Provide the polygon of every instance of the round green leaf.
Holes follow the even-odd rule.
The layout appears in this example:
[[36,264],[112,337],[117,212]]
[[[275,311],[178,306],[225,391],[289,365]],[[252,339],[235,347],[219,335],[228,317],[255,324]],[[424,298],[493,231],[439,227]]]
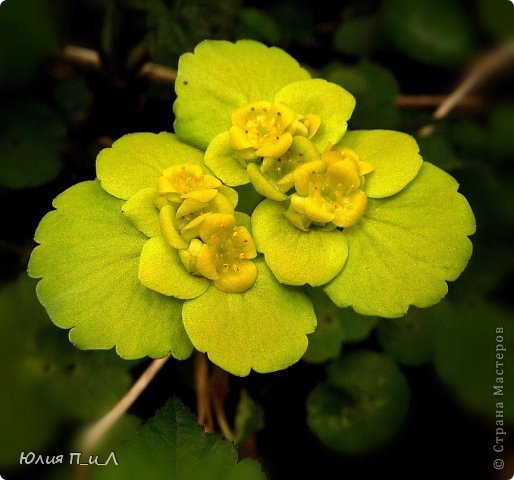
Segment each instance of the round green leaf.
[[179,257],[177,250],[170,247],[162,237],[156,237],[147,241],[142,250],[139,267],[139,278],[142,284],[151,289],[159,293],[181,299],[189,299],[197,297],[206,291],[210,282],[205,278],[192,275],[185,268]]
[[62,167],[62,162],[60,156],[60,148],[66,133],[66,127],[60,115],[46,105],[37,100],[26,99],[19,102],[3,102],[0,106],[0,149],[2,157],[0,163],[0,186],[15,189],[32,187],[44,184],[54,179],[59,173]]
[[367,61],[351,66],[337,62],[333,62],[323,69],[323,77],[330,81],[338,84],[352,93],[356,100],[356,107],[349,122],[351,129],[397,128],[400,118],[400,114],[394,104],[395,99],[400,93],[400,87],[396,78],[390,70],[376,63]]
[[422,165],[423,160],[419,154],[419,148],[414,138],[406,134],[400,132],[384,130],[359,130],[346,133],[339,145],[352,149],[359,155],[361,160],[368,162],[376,169],[366,176],[364,188],[369,198],[382,198],[396,194],[415,178]]
[[281,33],[279,24],[275,18],[262,10],[255,8],[244,8],[240,11],[239,18],[239,24],[237,28],[237,33],[239,38],[251,39],[266,42],[270,44],[276,44],[279,42]]
[[307,422],[310,429],[324,444],[338,451],[355,454],[371,450],[380,446],[394,435],[406,416],[409,400],[409,387],[404,376],[389,356],[369,351],[360,351],[343,357],[327,367],[328,380],[315,388],[307,399]]
[[363,341],[370,333],[377,323],[377,319],[373,317],[362,316],[354,312],[350,309],[343,309],[336,307],[321,289],[316,288],[314,289],[309,289],[309,295],[313,303],[317,319],[317,327],[314,333],[309,336],[309,343],[308,348],[303,358],[306,362],[313,363],[322,363],[328,360],[337,358],[341,351],[343,344],[351,342]]
[[190,413],[178,399],[172,399],[132,436],[115,449],[119,466],[112,462],[106,466],[98,466],[94,472],[93,480],[134,480],[144,478],[155,480],[264,480],[265,478],[257,462],[251,459],[246,459],[239,462],[236,449],[232,443],[214,434],[205,433],[195,416]]
[[430,310],[434,320],[434,338],[435,350],[434,363],[437,374],[462,404],[471,411],[489,417],[492,421],[499,420],[495,408],[496,402],[503,402],[503,420],[507,424],[514,424],[514,384],[511,380],[512,367],[514,363],[514,322],[512,311],[482,300],[467,297],[464,304],[456,304],[445,302]]
[[19,89],[23,87],[33,79],[40,65],[46,56],[52,53],[57,44],[57,30],[55,22],[56,15],[52,11],[48,2],[44,0],[25,0],[17,1],[2,2],[0,14],[0,88]]
[[156,187],[158,179],[167,167],[183,163],[188,163],[203,166],[203,153],[183,143],[173,134],[162,132],[158,134],[148,133],[138,133],[128,134],[115,141],[112,146],[101,151],[97,158],[97,175],[103,188],[109,193],[119,198],[127,200],[142,189]]
[[214,174],[224,183],[231,186],[237,186],[247,184],[250,180],[246,168],[236,159],[236,152],[232,146],[230,140],[229,132],[227,131],[216,136],[209,145],[205,153],[205,163]]
[[198,44],[193,53],[186,53],[180,57],[177,79],[174,86],[178,97],[173,106],[176,118],[174,126],[178,136],[185,141],[200,148],[205,149],[213,138],[224,131],[228,131],[231,125],[231,114],[237,108],[248,103],[261,100],[273,101],[276,94],[281,88],[292,82],[309,78],[308,72],[299,66],[297,61],[282,50],[274,47],[269,48],[262,44],[251,40],[241,40],[235,43],[207,40]]
[[211,361],[234,375],[245,376],[249,374],[251,369],[261,373],[268,373],[286,368],[299,360],[307,348],[307,335],[315,329],[316,319],[310,300],[302,292],[293,290],[278,283],[262,260],[257,260],[258,276],[256,282],[252,288],[241,294],[231,294],[223,292],[212,285],[204,295],[184,303],[183,312],[184,326],[196,349],[207,353]]
[[308,79],[291,83],[280,90],[275,98],[276,102],[282,103],[290,107],[301,115],[314,114],[321,118],[321,125],[312,140],[319,149],[324,149],[328,144],[333,145],[339,141],[346,131],[348,121],[355,107],[355,98],[347,91],[340,86],[322,79]]
[[384,5],[383,18],[385,31],[398,49],[415,60],[435,65],[450,66],[464,62],[471,53],[473,45],[472,31],[470,23],[465,12],[456,1],[440,0],[387,0]]
[[146,188],[136,193],[123,205],[122,210],[123,214],[129,219],[136,228],[150,238],[161,235],[161,229],[159,221],[159,212],[154,201],[158,196],[156,188]]
[[511,0],[476,0],[477,8],[479,15],[479,20],[483,26],[492,36],[498,40],[506,40],[513,37],[514,29],[514,9]]
[[376,331],[379,342],[383,349],[394,357],[402,364],[412,366],[420,365],[432,360],[434,348],[433,335],[434,326],[433,325],[431,309],[417,309],[411,308],[404,317],[397,319],[384,319],[380,322]]
[[61,328],[72,329],[69,336],[72,343],[82,349],[109,349],[114,346],[121,357],[131,359],[145,356],[162,357],[171,352],[176,358],[185,359],[192,353],[192,347],[183,328],[180,316],[181,304],[178,300],[163,296],[143,286],[138,279],[139,257],[146,239],[121,213],[122,202],[105,193],[97,182],[83,182],[67,190],[54,200],[55,210],[46,215],[37,229],[36,240],[40,245],[33,251],[29,266],[29,274],[35,278],[42,278],[37,287],[38,296],[54,323]]
[[369,201],[364,217],[354,226],[345,230],[349,251],[348,261],[342,271],[325,289],[330,298],[341,307],[352,306],[357,313],[387,317],[399,317],[405,314],[409,306],[427,307],[436,303],[447,294],[448,287],[446,281],[455,280],[465,268],[471,255],[472,245],[467,237],[475,232],[475,219],[466,199],[457,192],[458,184],[452,177],[433,165],[425,162],[418,175],[400,194],[384,199]]
[[371,41],[375,32],[376,22],[375,18],[371,17],[362,17],[345,20],[342,24],[335,32],[333,41],[335,50],[345,54],[360,56],[366,54],[371,45]]
[[112,352],[83,352],[70,345],[64,332],[59,330],[52,325],[44,309],[38,301],[35,290],[36,282],[22,275],[15,281],[4,284],[0,287],[0,377],[8,388],[0,389],[0,423],[2,427],[2,436],[0,440],[0,463],[3,467],[19,464],[20,451],[44,451],[65,421],[91,420],[106,412],[127,390],[131,382],[131,377],[128,371],[134,363],[123,361]]
[[284,213],[287,209],[287,204],[265,200],[254,210],[252,217],[253,235],[258,251],[264,253],[266,262],[275,276],[280,282],[290,285],[300,285],[309,284],[313,286],[317,286],[325,284],[335,277],[345,263],[348,253],[348,247],[343,233],[339,230],[327,231],[317,230],[303,231],[295,227],[285,218]]

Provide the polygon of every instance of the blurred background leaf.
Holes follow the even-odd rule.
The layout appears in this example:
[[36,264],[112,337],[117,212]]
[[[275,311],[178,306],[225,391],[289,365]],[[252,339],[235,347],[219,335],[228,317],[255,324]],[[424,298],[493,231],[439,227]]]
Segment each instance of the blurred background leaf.
[[18,101],[6,102],[0,105],[0,186],[11,188],[23,188],[37,186],[53,180],[59,173],[62,167],[62,162],[60,156],[60,149],[66,135],[66,127],[60,115],[54,110],[38,100],[29,98]]

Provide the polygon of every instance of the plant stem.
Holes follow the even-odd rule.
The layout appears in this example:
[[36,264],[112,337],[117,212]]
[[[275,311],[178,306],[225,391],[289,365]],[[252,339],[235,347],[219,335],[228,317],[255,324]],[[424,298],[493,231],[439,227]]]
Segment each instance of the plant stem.
[[212,412],[211,397],[211,389],[209,379],[209,369],[207,355],[197,351],[194,358],[195,377],[195,381],[197,404],[197,414],[199,424],[203,425],[206,432],[214,432],[214,424]]
[[92,452],[94,448],[98,445],[104,436],[132,405],[146,388],[170,357],[169,355],[161,359],[155,360],[151,363],[124,397],[103,417],[89,428],[84,434],[82,438],[81,445],[85,452]]
[[[487,54],[475,63],[468,74],[460,84],[439,106],[433,115],[434,120],[440,120],[446,117],[462,100],[467,95],[474,89],[494,73],[507,64],[514,60],[514,39],[501,45],[496,49]],[[434,124],[428,124],[419,131],[419,135],[423,137],[431,134],[434,130]]]
[[[442,95],[398,95],[395,100],[395,105],[400,108],[421,108],[438,107],[447,100],[448,96]],[[461,99],[457,106],[460,108],[478,109],[485,106],[485,99],[479,96],[472,96],[468,95]]]
[[229,380],[228,373],[216,366],[212,379],[212,395],[214,407],[214,411],[217,423],[223,435],[230,441],[234,441],[235,436],[226,418],[225,405],[225,400],[229,393]]

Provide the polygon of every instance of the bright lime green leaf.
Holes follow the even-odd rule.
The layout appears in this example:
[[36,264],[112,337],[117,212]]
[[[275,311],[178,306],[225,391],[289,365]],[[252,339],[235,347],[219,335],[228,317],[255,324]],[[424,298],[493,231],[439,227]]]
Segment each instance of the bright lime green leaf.
[[184,326],[196,349],[207,353],[211,361],[234,375],[245,376],[249,374],[251,369],[261,373],[272,372],[286,368],[299,360],[307,348],[307,335],[315,329],[316,321],[311,302],[306,295],[279,284],[262,260],[256,260],[258,275],[256,282],[252,288],[241,294],[226,294],[212,285],[204,295],[184,303],[183,312]]
[[32,187],[44,184],[54,179],[59,173],[62,167],[62,163],[59,150],[66,134],[66,127],[60,115],[45,104],[33,99],[27,99],[17,102],[3,102],[0,106],[0,149],[1,153],[0,170],[0,186],[15,189]]
[[214,174],[226,184],[232,186],[238,186],[248,183],[250,180],[245,166],[237,160],[236,153],[231,145],[229,132],[227,131],[216,136],[209,145],[205,154],[205,163]]
[[169,246],[163,237],[156,237],[147,241],[142,250],[139,267],[139,278],[142,284],[151,289],[162,294],[182,299],[189,299],[197,297],[206,291],[210,282],[205,278],[196,276],[189,273],[184,266],[178,255],[178,251]]
[[249,435],[264,428],[264,411],[262,407],[251,398],[245,390],[243,390],[236,410],[235,425],[235,438],[234,442],[238,445],[242,443]]
[[376,25],[376,20],[372,17],[363,17],[345,20],[342,24],[335,32],[333,41],[335,50],[345,54],[360,56],[366,54],[370,49]]
[[360,160],[370,163],[376,169],[366,177],[364,189],[369,198],[381,198],[393,195],[401,190],[411,181],[415,178],[422,165],[423,160],[419,154],[419,148],[414,138],[404,133],[384,130],[359,130],[346,133],[339,145],[352,149],[360,156]]
[[280,282],[291,285],[300,285],[309,284],[313,286],[323,285],[333,279],[344,265],[348,254],[348,247],[343,233],[338,230],[329,231],[317,230],[303,231],[295,227],[285,218],[284,213],[287,209],[287,204],[264,200],[255,210],[252,216],[253,235],[258,251],[264,253],[266,262]]
[[399,317],[405,314],[409,306],[427,307],[436,303],[447,294],[448,287],[446,281],[455,280],[464,269],[471,255],[472,245],[467,237],[475,232],[474,216],[465,198],[457,192],[458,184],[453,178],[436,167],[425,162],[418,175],[400,194],[381,200],[370,199],[366,212],[358,224],[345,230],[349,251],[348,261],[342,271],[325,289],[332,300],[341,307],[352,306],[357,313],[387,317]]
[[42,0],[25,0],[19,1],[2,2],[0,14],[0,88],[18,89],[23,88],[36,74],[39,66],[46,56],[52,53],[57,43],[55,17],[51,11],[49,2]]
[[314,333],[309,336],[309,343],[308,348],[303,358],[306,362],[313,363],[322,363],[328,360],[337,358],[340,354],[342,345],[346,343],[360,341],[364,340],[370,333],[377,323],[377,319],[373,317],[362,316],[354,312],[350,309],[343,309],[336,307],[321,289],[309,289],[309,295],[313,303],[317,319],[317,327]]
[[185,359],[192,353],[192,347],[183,328],[180,318],[181,303],[177,300],[163,296],[144,287],[138,279],[139,257],[146,239],[121,213],[122,202],[105,193],[97,182],[83,182],[67,190],[54,200],[55,211],[50,212],[41,222],[36,233],[36,241],[41,244],[33,252],[29,266],[29,274],[35,278],[42,278],[37,289],[39,298],[55,324],[62,328],[71,329],[70,340],[80,349],[109,349],[115,346],[118,354],[124,358],[131,359],[145,356],[162,357],[171,352],[176,358]]
[[177,96],[174,106],[176,120],[174,126],[178,136],[185,141],[200,148],[205,149],[213,138],[221,133],[229,130],[231,123],[231,114],[237,108],[249,103],[262,100],[273,101],[276,94],[281,88],[292,82],[309,78],[309,73],[299,66],[298,62],[282,50],[274,47],[269,48],[262,44],[251,40],[242,40],[235,43],[206,40],[198,45],[193,52],[182,55],[179,62],[178,76],[175,85]]
[[252,39],[265,42],[269,44],[276,44],[279,42],[281,33],[279,24],[275,18],[260,9],[254,8],[245,8],[240,11],[239,20],[239,24],[237,28],[237,34],[238,38]]
[[0,377],[8,388],[0,389],[0,423],[2,427],[2,435],[0,439],[0,464],[4,466],[10,464],[19,464],[20,451],[43,451],[65,421],[90,420],[106,412],[128,388],[132,380],[128,370],[133,364],[122,360],[111,352],[82,352],[70,346],[65,333],[53,327],[44,309],[38,301],[35,292],[36,282],[24,275],[14,282],[3,285],[0,289]]
[[391,358],[385,355],[368,351],[361,351],[344,356],[327,367],[328,380],[315,388],[307,399],[307,422],[311,430],[324,444],[338,451],[355,454],[375,449],[389,440],[396,432],[406,416],[410,396],[407,381]]
[[350,129],[397,128],[400,120],[400,114],[394,104],[396,98],[400,93],[400,87],[397,80],[392,72],[379,64],[367,61],[354,65],[346,65],[339,62],[333,62],[323,69],[323,77],[340,85],[354,95],[356,100],[356,107],[349,122]]
[[149,187],[141,190],[135,194],[123,205],[122,210],[123,214],[129,219],[136,228],[150,238],[161,235],[161,229],[159,221],[159,210],[157,209],[155,201],[158,195],[157,189]]
[[478,17],[482,24],[489,33],[498,40],[506,40],[513,37],[514,31],[514,9],[510,0],[476,0],[479,17]]
[[92,480],[134,480],[144,478],[155,480],[265,480],[265,478],[257,462],[248,458],[238,463],[237,452],[232,444],[214,434],[205,433],[195,417],[185,408],[179,400],[172,399],[131,438],[115,450],[119,465],[112,464],[97,468]]
[[420,365],[432,360],[434,352],[433,332],[434,328],[431,309],[417,309],[411,308],[404,317],[396,319],[382,319],[378,326],[377,331],[378,341],[385,351],[392,355],[397,361],[405,365],[413,366]]
[[102,186],[106,191],[119,198],[127,200],[142,189],[156,187],[158,179],[166,168],[176,164],[186,163],[203,166],[203,153],[183,143],[173,134],[162,132],[158,134],[148,133],[136,133],[125,135],[113,143],[112,147],[102,150],[97,157],[97,174]]
[[468,58],[472,50],[473,42],[471,25],[466,13],[458,2],[443,0],[387,0],[384,5],[383,14],[384,29],[396,47],[401,51],[415,60],[430,64],[450,67],[463,62]]
[[310,79],[291,83],[280,90],[275,98],[275,102],[283,103],[302,115],[313,114],[318,116],[321,120],[321,124],[317,132],[312,139],[319,149],[324,149],[328,144],[333,145],[339,141],[346,131],[347,122],[355,107],[355,98],[347,91],[338,85],[319,79]]
[[[464,406],[472,411],[495,419],[495,402],[503,402],[503,419],[507,425],[514,425],[514,386],[511,375],[514,364],[514,319],[512,309],[506,310],[480,299],[474,301],[467,297],[464,304],[452,304],[445,302],[435,309],[431,309],[436,327],[434,339],[435,343],[435,355],[434,362],[438,375]],[[503,370],[503,374],[498,375],[496,370]],[[496,381],[500,376],[504,382]]]

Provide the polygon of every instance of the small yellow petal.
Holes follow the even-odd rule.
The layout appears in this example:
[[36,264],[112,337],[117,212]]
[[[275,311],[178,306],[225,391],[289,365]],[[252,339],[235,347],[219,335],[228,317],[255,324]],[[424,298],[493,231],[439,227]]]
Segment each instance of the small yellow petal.
[[233,148],[237,150],[243,150],[252,147],[252,143],[249,140],[244,130],[237,126],[232,126],[229,131],[230,141]]
[[367,196],[363,190],[357,190],[348,195],[348,203],[345,204],[336,209],[335,217],[333,221],[338,227],[348,227],[354,225],[362,216],[365,210],[367,203]]
[[200,250],[197,257],[196,262],[196,267],[199,273],[205,277],[214,280],[218,279],[219,275],[216,269],[216,259],[215,255],[212,251],[208,245],[203,245]]
[[243,261],[234,265],[230,265],[220,273],[219,278],[214,281],[214,285],[221,290],[228,293],[241,293],[246,291],[253,286],[258,274],[255,264],[251,261]]
[[207,203],[213,199],[218,193],[218,189],[203,189],[201,190],[194,190],[185,194],[180,197],[183,199],[193,199],[199,202]]
[[286,132],[280,135],[273,136],[266,141],[261,147],[256,150],[256,155],[260,157],[279,157],[285,153],[290,147],[292,143],[293,138],[290,132]]
[[188,242],[181,237],[175,226],[174,221],[176,213],[174,208],[170,205],[165,205],[160,211],[159,216],[159,220],[161,231],[163,236],[170,246],[177,249],[183,249],[188,247]]

